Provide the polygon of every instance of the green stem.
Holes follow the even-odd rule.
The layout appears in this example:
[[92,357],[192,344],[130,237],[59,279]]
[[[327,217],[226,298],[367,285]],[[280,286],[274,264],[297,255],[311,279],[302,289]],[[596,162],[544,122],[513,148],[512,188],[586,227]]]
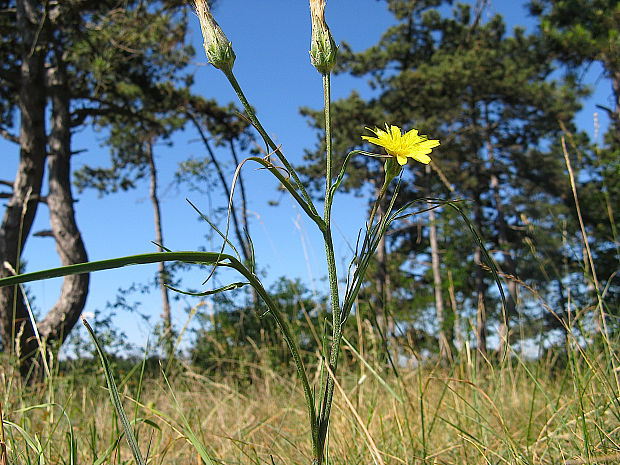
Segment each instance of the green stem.
[[317,213],[313,203],[310,197],[293,167],[284,155],[280,149],[273,141],[267,133],[256,116],[256,114],[246,98],[241,88],[232,71],[223,70],[226,76],[237,95],[240,101],[247,113],[250,120],[270,148],[278,157],[295,182],[303,197],[311,210],[315,213]]
[[[310,197],[293,167],[276,144],[272,140],[261,124],[243,92],[231,69],[229,70],[223,69],[224,73],[235,91],[241,103],[245,109],[251,122],[258,131],[268,146],[278,157],[292,178],[303,199],[296,195],[294,197],[300,205],[318,225],[324,235],[330,235],[328,221],[322,222]],[[281,328],[287,343],[297,366],[298,374],[302,381],[312,433],[312,439],[313,453],[316,458],[320,456],[318,436],[319,432],[319,426],[317,421],[314,401],[303,363],[294,339],[286,322],[269,296],[261,286],[255,288],[263,298],[268,306],[272,310],[272,314]],[[255,285],[250,277],[246,276],[252,285]],[[271,170],[275,175],[275,170]]]
[[332,187],[332,161],[333,157],[332,150],[331,119],[331,105],[330,86],[331,88],[330,74],[323,74],[324,103],[325,127],[326,159],[326,182],[325,205],[325,221],[329,227],[330,216],[331,212],[332,200],[331,185]]
[[368,231],[371,231],[373,222],[379,207],[390,183],[386,182],[385,182],[376,200],[370,215],[368,223]]
[[[323,74],[325,112],[326,162],[326,186],[324,219],[326,227],[323,234],[326,249],[332,317],[332,342],[329,360],[329,366],[332,373],[336,371],[339,356],[342,334],[341,308],[340,308],[337,273],[331,230],[331,209],[333,201],[332,180],[332,167],[333,157],[332,148],[330,94],[330,74]],[[322,461],[333,395],[334,383],[332,376],[327,373],[326,387],[321,405],[321,410],[319,418],[318,445],[319,454],[316,458],[320,465]]]
[[280,312],[277,306],[273,300],[253,274],[246,270],[248,274],[242,273],[258,293],[262,297],[281,330],[295,362],[299,378],[302,382],[311,430],[313,454],[317,457],[319,452],[318,443],[318,425],[313,394],[307,377],[306,370],[294,337],[286,320]]
[[[329,362],[331,372],[335,374],[338,361],[342,337],[342,311],[339,305],[338,287],[332,240],[328,213],[329,209],[326,204],[326,220],[327,228],[324,234],[324,238],[326,246],[328,270],[329,270],[329,279],[331,294],[332,318],[332,343]],[[334,388],[334,381],[328,372],[327,380],[319,417],[319,440],[318,444],[321,455],[319,459],[318,464],[322,463],[322,455],[324,450],[329,420]],[[368,230],[367,234],[370,234],[374,220],[380,204],[390,183],[386,182],[382,188],[371,212],[368,224]],[[331,147],[331,143],[328,142],[326,146]],[[327,154],[329,159],[331,154]],[[329,207],[331,207],[331,198],[330,203]],[[365,274],[364,270],[361,275]]]

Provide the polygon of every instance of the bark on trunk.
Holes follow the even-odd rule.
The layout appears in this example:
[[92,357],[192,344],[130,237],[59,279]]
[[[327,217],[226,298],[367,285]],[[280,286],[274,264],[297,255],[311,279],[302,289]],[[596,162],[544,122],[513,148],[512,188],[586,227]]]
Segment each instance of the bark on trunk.
[[[510,247],[508,236],[508,227],[505,218],[504,207],[500,193],[499,179],[494,166],[495,156],[495,149],[488,135],[487,135],[486,146],[490,161],[490,186],[492,191],[497,215],[496,219],[496,223],[498,234],[498,241],[503,257],[503,262],[502,266],[504,273],[508,275],[508,294],[506,297],[506,305],[502,309],[502,319],[500,322],[500,343],[498,346],[498,352],[504,354],[510,344],[510,320],[514,316],[516,308],[517,288],[515,279],[516,277],[516,267]],[[487,115],[487,133],[490,123]]]
[[504,353],[506,348],[510,345],[510,322],[516,311],[517,288],[516,281],[516,268],[510,248],[510,244],[508,240],[507,225],[505,219],[504,209],[499,190],[499,181],[496,175],[492,173],[491,178],[491,187],[493,191],[494,198],[497,215],[497,222],[499,241],[499,245],[503,255],[503,271],[508,275],[507,282],[508,292],[506,296],[506,304],[502,314],[502,320],[500,324],[500,346],[497,348]]
[[[485,296],[486,288],[484,280],[484,275],[485,271],[482,267],[482,251],[477,244],[474,253],[474,262],[476,267],[475,276],[475,288],[477,303],[477,335],[478,348],[483,354],[487,354],[487,320],[485,300]],[[482,220],[482,214],[479,195],[474,201],[474,225],[481,234]]]
[[[439,250],[437,236],[437,227],[435,210],[432,207],[432,203],[428,201],[429,213],[429,238],[431,250],[431,255],[434,289],[436,312],[438,328],[438,333],[440,357],[445,360],[451,359],[452,353],[452,334],[446,324],[445,319],[444,302],[442,292],[442,282],[440,268],[440,263]],[[426,174],[429,180],[429,186],[428,193],[430,197],[430,184],[431,168],[429,164],[426,167]]]
[[[164,244],[161,212],[157,190],[157,171],[154,158],[153,149],[153,139],[152,135],[147,142],[147,154],[149,166],[150,180],[150,197],[153,208],[154,215],[155,239],[160,252],[165,251],[162,247]],[[171,310],[168,289],[165,285],[168,278],[168,273],[165,264],[159,261],[158,268],[159,282],[162,299],[162,315],[164,335],[163,333],[164,348],[167,357],[171,357],[173,353]]]
[[[387,338],[391,331],[393,326],[388,315],[388,311],[390,296],[390,289],[389,274],[387,268],[387,264],[388,258],[386,244],[386,235],[382,235],[377,250],[377,264],[376,287],[377,291],[376,308],[377,322],[382,333]],[[380,219],[385,213],[385,201],[381,201],[379,205],[376,216]],[[377,184],[375,191],[376,196],[378,197],[382,184]],[[383,172],[380,177],[383,179]]]
[[[31,0],[17,0],[16,5],[18,26],[22,35],[21,40],[22,45],[19,90],[20,128],[20,159],[13,187],[13,192],[6,208],[0,229],[0,277],[6,277],[12,274],[11,268],[19,272],[19,259],[32,225],[40,198],[46,153],[45,109],[46,105],[44,69],[45,50],[37,44],[40,32],[39,25],[42,19],[42,9],[39,2]],[[22,356],[33,354],[37,346],[21,293],[16,286],[0,288],[0,334],[5,350],[14,351],[18,346]],[[19,340],[14,339],[24,325]]]
[[[241,218],[243,229],[247,237],[250,233],[248,218],[248,206],[244,180],[241,170],[238,173],[238,183],[240,188],[241,200]],[[252,251],[250,243],[245,235],[241,243],[242,250],[246,263],[250,263]],[[233,138],[232,137],[229,141],[232,157],[236,167],[238,167],[240,163],[236,151]],[[251,298],[254,309],[258,309],[259,301],[259,295],[254,287],[250,286]]]
[[[439,261],[439,245],[437,242],[437,220],[432,202],[428,202],[429,209],[428,214],[429,239],[431,248],[431,261],[433,273],[433,285],[435,292],[435,313],[437,316],[437,320],[439,344],[439,354],[442,359],[447,360],[452,357],[452,335],[446,325],[446,321],[441,286],[441,273]],[[430,197],[430,190],[431,169],[430,165],[426,165],[426,175],[429,181],[428,194]]]
[[449,295],[454,318],[453,330],[454,338],[456,341],[456,350],[458,351],[463,349],[464,343],[461,325],[460,316],[457,304],[456,296],[454,290],[454,286],[453,282],[452,273],[450,269],[448,269],[448,283]]
[[[66,70],[60,51],[56,51],[56,67],[52,70],[50,91],[52,106],[52,126],[49,140],[48,179],[49,184],[48,203],[51,227],[62,266],[86,262],[88,259],[82,238],[76,223],[70,180],[71,141],[70,93]],[[85,305],[89,286],[89,274],[83,274],[64,277],[60,297],[38,326],[42,338],[50,342],[62,344],[77,321]]]
[[[241,246],[241,250],[246,264],[251,258],[251,246],[246,236],[242,231],[242,229],[249,233],[247,201],[242,173],[238,172],[238,182],[240,189],[242,202],[241,213],[241,220],[239,220],[236,207],[231,208],[231,217],[236,237],[238,242]],[[231,192],[228,186],[228,182],[224,173],[217,159],[205,132],[196,116],[189,110],[187,114],[197,130],[209,155],[211,161],[214,165],[223,190],[227,198],[230,198]],[[235,166],[239,166],[239,161],[234,144],[234,140],[230,138],[229,142],[232,156]],[[255,289],[252,287],[250,292],[254,308],[258,308],[259,301],[259,297]]]
[[449,360],[451,357],[451,341],[452,337],[448,338],[448,328],[446,327],[444,305],[442,293],[442,284],[440,270],[440,265],[437,238],[437,231],[435,210],[431,209],[429,212],[429,219],[431,254],[434,288],[439,343],[440,355],[442,359]]
[[613,121],[615,128],[615,132],[616,142],[620,144],[620,68],[615,61],[610,62],[606,61],[605,65],[609,72],[611,79],[615,103],[614,113],[610,115]]

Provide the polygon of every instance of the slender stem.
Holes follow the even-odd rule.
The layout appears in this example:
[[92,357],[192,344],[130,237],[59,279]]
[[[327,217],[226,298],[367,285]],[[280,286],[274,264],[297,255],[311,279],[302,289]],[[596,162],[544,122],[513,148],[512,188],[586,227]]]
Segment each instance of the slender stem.
[[389,183],[384,183],[383,187],[381,188],[380,192],[371,212],[368,223],[368,231],[370,231],[375,217],[382,200],[385,195],[386,192],[389,185]]
[[321,406],[321,410],[319,418],[318,445],[319,450],[318,463],[322,461],[334,389],[334,380],[331,374],[335,372],[338,361],[342,336],[342,316],[339,299],[337,272],[331,230],[331,209],[333,201],[332,182],[332,169],[333,155],[332,150],[330,94],[330,74],[323,75],[324,98],[325,107],[326,179],[325,210],[324,219],[326,227],[323,234],[326,249],[332,317],[332,342],[329,360],[329,367],[324,395]]
[[[230,83],[247,113],[250,120],[263,138],[270,149],[274,151],[294,181],[303,199],[296,195],[294,197],[311,218],[317,218],[315,221],[325,236],[329,236],[330,249],[333,263],[333,245],[331,245],[331,234],[329,230],[329,209],[327,209],[327,217],[325,223],[320,222],[320,218],[310,197],[293,167],[279,148],[268,135],[258,119],[253,109],[247,100],[231,69],[231,70],[223,70]],[[265,301],[281,329],[292,354],[297,367],[298,374],[302,382],[307,405],[312,435],[313,455],[318,458],[321,454],[319,447],[319,426],[317,421],[314,400],[305,369],[296,344],[286,321],[279,312],[275,304],[259,283],[254,282],[251,274],[246,277]],[[330,276],[335,273],[335,262],[330,269]],[[336,307],[338,304],[338,297],[336,292]],[[328,183],[328,190],[331,183],[331,179]]]
[[316,210],[310,197],[294,169],[280,149],[273,141],[267,133],[256,116],[256,114],[246,98],[241,88],[232,71],[233,70],[227,71],[223,70],[230,83],[247,113],[250,120],[268,145],[276,154],[283,164],[285,168],[290,174],[301,193],[305,201],[313,212],[316,213]]
[[325,126],[326,161],[326,182],[325,205],[325,220],[329,227],[329,224],[332,202],[331,185],[332,187],[332,161],[333,157],[332,150],[331,117],[330,74],[323,74],[324,104]]

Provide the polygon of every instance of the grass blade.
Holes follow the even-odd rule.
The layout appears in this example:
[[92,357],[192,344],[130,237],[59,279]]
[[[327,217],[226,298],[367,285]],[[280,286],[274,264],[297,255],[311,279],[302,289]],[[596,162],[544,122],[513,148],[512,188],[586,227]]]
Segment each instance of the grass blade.
[[104,369],[104,373],[108,385],[112,403],[120,419],[129,445],[135,460],[138,465],[146,465],[139,448],[132,428],[122,405],[115,381],[111,372],[107,358],[92,329],[86,320],[82,318],[83,322],[91,337],[94,343]]

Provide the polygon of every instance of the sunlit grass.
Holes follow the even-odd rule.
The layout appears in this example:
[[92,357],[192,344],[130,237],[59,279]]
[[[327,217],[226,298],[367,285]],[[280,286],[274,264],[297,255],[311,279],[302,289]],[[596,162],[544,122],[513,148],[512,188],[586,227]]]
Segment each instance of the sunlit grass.
[[[395,464],[433,463],[450,464],[544,464],[617,463],[620,458],[620,407],[616,375],[604,356],[605,351],[573,346],[567,355],[561,355],[562,363],[546,358],[527,362],[514,355],[493,365],[473,351],[464,350],[450,367],[427,363],[400,367],[398,374],[371,359],[365,361],[376,370],[376,375],[357,361],[349,363],[337,380],[343,391],[336,390],[333,419],[329,436],[330,464],[378,463]],[[202,464],[198,448],[215,463],[238,464],[309,464],[313,453],[306,437],[305,405],[292,367],[288,374],[277,373],[261,363],[239,369],[247,376],[243,379],[234,373],[209,375],[189,366],[177,366],[165,377],[157,370],[141,378],[140,366],[130,375],[114,370],[124,406],[147,464]],[[1,395],[7,450],[10,464],[57,463],[133,463],[132,455],[122,434],[122,426],[111,403],[102,374],[57,373],[41,385],[21,386],[5,362],[0,375],[3,379]]]

